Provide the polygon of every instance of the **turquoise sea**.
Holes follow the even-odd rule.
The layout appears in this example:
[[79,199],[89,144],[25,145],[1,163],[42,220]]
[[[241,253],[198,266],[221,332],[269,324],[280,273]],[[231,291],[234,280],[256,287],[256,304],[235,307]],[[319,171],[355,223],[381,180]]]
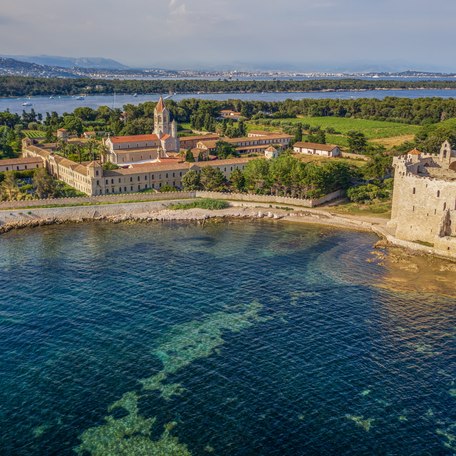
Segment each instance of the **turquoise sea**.
[[454,455],[456,451],[456,299],[422,292],[400,292],[380,287],[386,267],[369,260],[376,236],[315,227],[255,222],[198,225],[177,223],[120,225],[98,224],[47,227],[10,232],[0,237],[0,455],[190,455],[275,455]]

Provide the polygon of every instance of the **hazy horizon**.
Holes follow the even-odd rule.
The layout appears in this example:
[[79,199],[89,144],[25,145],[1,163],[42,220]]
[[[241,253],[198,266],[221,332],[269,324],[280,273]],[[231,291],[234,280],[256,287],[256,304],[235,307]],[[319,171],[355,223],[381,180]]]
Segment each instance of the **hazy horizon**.
[[401,71],[409,69],[425,71],[456,71],[456,64],[447,61],[456,38],[456,31],[453,25],[456,9],[456,4],[447,0],[437,0],[433,3],[423,0],[384,0],[377,4],[368,4],[359,0],[323,0],[318,3],[308,0],[284,0],[280,3],[269,4],[258,0],[167,0],[148,2],[144,0],[131,0],[127,5],[119,0],[104,2],[43,0],[39,3],[19,2],[4,4],[0,15],[0,40],[3,44],[1,53],[11,55],[43,55],[73,57],[99,57],[110,58],[134,68],[274,70],[306,71]]

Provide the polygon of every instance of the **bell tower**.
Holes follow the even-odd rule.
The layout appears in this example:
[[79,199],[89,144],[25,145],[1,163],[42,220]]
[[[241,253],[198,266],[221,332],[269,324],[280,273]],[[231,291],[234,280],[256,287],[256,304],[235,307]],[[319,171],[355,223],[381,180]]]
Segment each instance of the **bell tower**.
[[166,134],[171,134],[170,118],[170,114],[164,103],[164,101],[161,96],[155,108],[154,113],[154,134],[157,134],[159,136]]

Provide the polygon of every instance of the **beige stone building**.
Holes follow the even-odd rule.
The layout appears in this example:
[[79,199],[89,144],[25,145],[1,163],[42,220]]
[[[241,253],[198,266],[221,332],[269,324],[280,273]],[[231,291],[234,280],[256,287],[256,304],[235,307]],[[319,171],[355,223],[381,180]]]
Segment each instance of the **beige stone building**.
[[[292,139],[291,135],[275,133],[276,134],[269,134],[236,138],[220,138],[219,140],[233,145],[240,154],[264,154],[267,149],[271,146],[281,150],[286,149],[289,145]],[[196,149],[202,151],[207,151],[211,154],[215,151],[218,140],[201,140],[196,144]]]
[[316,155],[326,157],[337,157],[341,155],[339,147],[337,145],[323,144],[314,143],[306,142],[298,142],[294,144],[293,149],[296,153],[311,155]]
[[179,158],[160,158],[156,161],[151,163],[136,163],[124,168],[120,168],[112,170],[105,170],[101,163],[95,161],[91,162],[76,163],[55,153],[53,147],[36,146],[31,139],[25,139],[23,143],[23,153],[24,157],[41,160],[43,166],[45,166],[49,173],[76,189],[88,195],[101,195],[138,192],[148,190],[159,190],[164,186],[170,186],[180,189],[182,185],[182,178],[190,170],[200,171],[205,167],[217,167],[222,171],[226,178],[229,178],[232,172],[237,169],[243,170],[251,158],[242,158],[223,160],[214,160],[195,163],[184,162]]
[[397,238],[410,241],[425,243],[444,253],[456,253],[456,151],[451,150],[450,143],[446,142],[442,145],[439,155],[425,154],[416,149],[411,151],[406,155],[394,159],[395,174],[391,221],[387,224]]
[[6,159],[0,160],[0,172],[15,171],[24,171],[31,170],[43,167],[43,161],[39,158],[29,157],[22,158]]

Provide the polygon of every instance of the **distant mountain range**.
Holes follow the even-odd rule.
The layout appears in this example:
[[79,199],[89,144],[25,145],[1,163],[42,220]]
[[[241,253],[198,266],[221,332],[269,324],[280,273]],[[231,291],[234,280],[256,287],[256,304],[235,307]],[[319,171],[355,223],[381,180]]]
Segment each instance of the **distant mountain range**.
[[46,66],[66,68],[70,69],[77,68],[94,69],[117,70],[127,70],[129,67],[114,60],[100,57],[81,57],[77,58],[56,56],[49,56],[45,55],[35,56],[7,55],[3,55],[2,57],[8,58],[24,62]]
[[0,76],[17,76],[40,77],[48,78],[50,77],[71,78],[80,77],[71,71],[64,68],[50,66],[20,61],[10,58],[0,57]]

